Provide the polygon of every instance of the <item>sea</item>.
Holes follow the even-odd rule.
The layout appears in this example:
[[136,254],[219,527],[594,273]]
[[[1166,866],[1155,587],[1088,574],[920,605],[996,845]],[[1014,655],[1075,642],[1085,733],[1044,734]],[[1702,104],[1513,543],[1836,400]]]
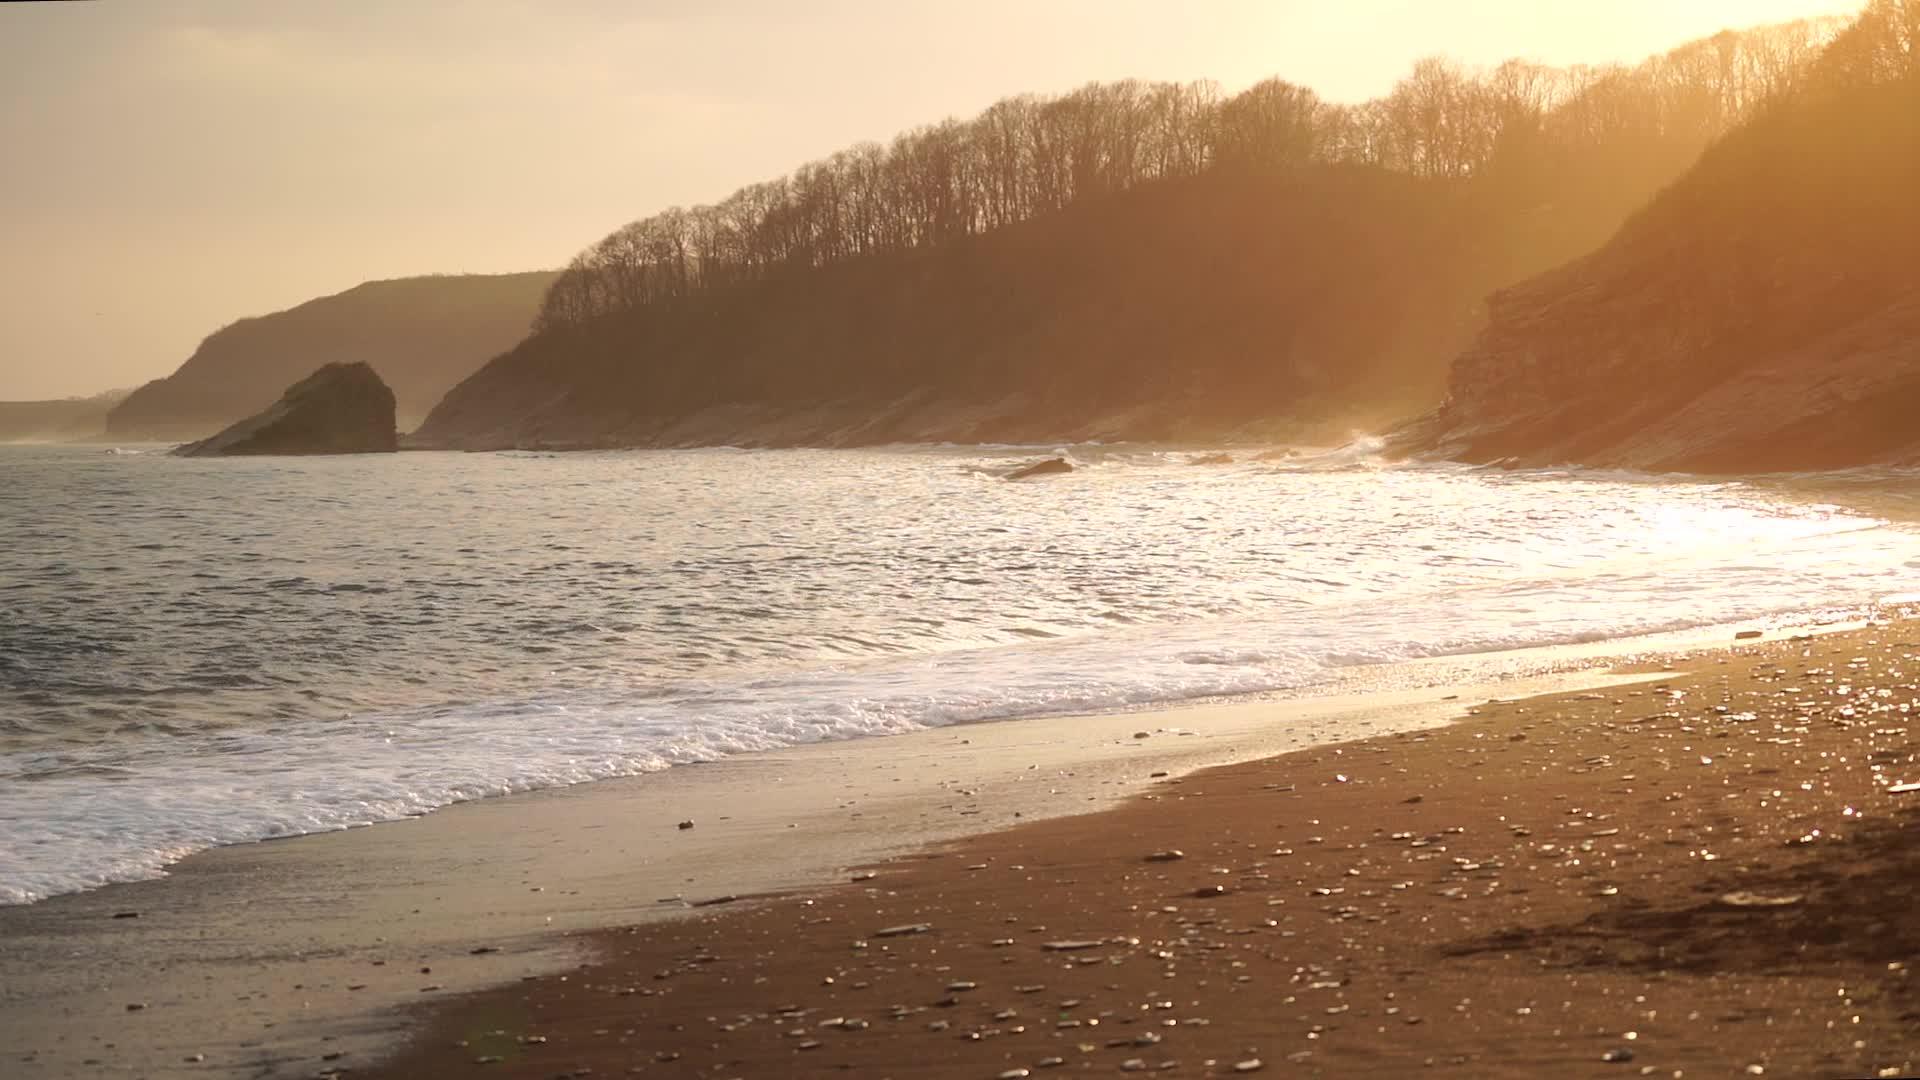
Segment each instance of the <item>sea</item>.
[[[1356,666],[1615,639],[1708,626],[1775,626],[1857,618],[1920,599],[1919,473],[1863,473],[1753,481],[1382,463],[1366,439],[1336,450],[1251,452],[1126,445],[379,455],[320,458],[180,459],[157,447],[0,446],[0,904],[157,876],[181,857],[212,846],[359,826],[507,793],[648,773],[740,753],[989,720],[1140,709],[1219,695],[1313,695]],[[1010,469],[1055,454],[1076,466],[1067,474],[1009,482]]]

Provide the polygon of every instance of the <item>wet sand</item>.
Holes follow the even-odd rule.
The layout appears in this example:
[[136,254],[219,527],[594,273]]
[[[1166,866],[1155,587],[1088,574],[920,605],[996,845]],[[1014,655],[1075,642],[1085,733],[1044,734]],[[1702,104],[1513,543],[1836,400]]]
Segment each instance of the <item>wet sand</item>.
[[299,1076],[370,1061],[406,1033],[412,1004],[573,967],[592,943],[587,931],[685,916],[715,897],[817,887],[845,878],[848,866],[1011,825],[1106,807],[1168,775],[1377,733],[1432,728],[1457,716],[1462,696],[1539,692],[1603,680],[1586,650],[1554,650],[1546,666],[1564,673],[1450,689],[1464,680],[1543,670],[1539,653],[1459,658],[1353,671],[1347,693],[1302,700],[1224,702],[1132,715],[1058,717],[946,728],[890,738],[797,747],[639,777],[462,804],[420,818],[368,828],[208,850],[175,865],[167,877],[0,909],[0,1076],[55,1080],[106,1075],[212,1078]]
[[1913,711],[1920,706],[1920,626],[1906,621],[1850,633],[1700,652],[1647,683],[1487,705],[1446,729],[1393,732],[1160,780],[1112,810],[1023,824],[874,864],[834,889],[698,908],[690,918],[590,933],[592,963],[435,1005],[408,1052],[359,1076],[1019,1077],[1069,1073],[1692,1077],[1912,1075],[1920,1064],[1920,1006],[1909,971],[1920,959],[1920,785]]

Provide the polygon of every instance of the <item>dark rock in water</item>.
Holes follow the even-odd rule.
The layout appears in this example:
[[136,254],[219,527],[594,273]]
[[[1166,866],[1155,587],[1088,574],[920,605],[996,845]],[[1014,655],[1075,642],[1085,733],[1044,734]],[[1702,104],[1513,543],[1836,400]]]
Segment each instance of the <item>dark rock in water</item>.
[[396,452],[395,395],[367,363],[328,363],[288,389],[277,403],[207,439],[178,447],[173,453],[184,456],[291,455]]
[[1036,476],[1073,472],[1073,466],[1063,458],[1056,457],[1029,464],[1015,470],[1006,477],[1009,480],[1018,480]]
[[1745,630],[1735,633],[1735,640],[1746,640],[1757,639],[1763,637],[1763,632],[1756,630]]

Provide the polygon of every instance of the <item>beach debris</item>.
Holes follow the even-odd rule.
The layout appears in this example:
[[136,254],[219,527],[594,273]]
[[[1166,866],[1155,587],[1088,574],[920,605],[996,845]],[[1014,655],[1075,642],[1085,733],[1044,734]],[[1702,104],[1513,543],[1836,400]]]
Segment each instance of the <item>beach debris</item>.
[[1804,901],[1804,894],[1779,894],[1771,895],[1742,890],[1738,890],[1721,895],[1717,901],[1721,905],[1739,908],[1768,908],[1790,906]]
[[1166,862],[1177,861],[1185,858],[1184,852],[1178,849],[1168,849],[1148,854],[1144,860],[1148,862]]
[[1745,630],[1737,632],[1734,636],[1736,640],[1749,640],[1759,638],[1763,636],[1763,632],[1758,630]]
[[1042,1068],[1052,1068],[1061,1066],[1065,1064],[1065,1058],[1054,1056],[1041,1059],[1040,1061],[1036,1062],[1036,1066]]
[[998,1080],[1019,1080],[1031,1076],[1030,1070],[1024,1067],[1016,1067],[1004,1071],[998,1074]]
[[946,989],[950,992],[961,992],[973,990],[977,988],[977,983],[970,981],[957,981],[948,983]]
[[483,955],[497,953],[500,951],[499,947],[493,946],[478,946],[469,950],[469,955]]
[[871,880],[877,877],[876,871],[863,871],[852,874],[849,881],[858,882]]
[[1215,884],[1196,888],[1192,895],[1198,898],[1208,898],[1226,895],[1229,891],[1225,885]]
[[1619,1047],[1610,1050],[1603,1054],[1601,1060],[1607,1063],[1624,1063],[1632,1061],[1634,1057],[1632,1050],[1626,1047]]
[[923,923],[916,923],[889,927],[876,931],[873,936],[877,938],[887,938],[905,936],[926,933],[932,929],[931,924]]
[[1250,1073],[1260,1071],[1264,1068],[1264,1062],[1258,1058],[1250,1058],[1237,1062],[1233,1067],[1233,1071],[1237,1073]]
[[691,830],[694,826],[694,821],[690,820],[684,820],[678,823],[677,828],[680,830]]
[[707,907],[728,904],[735,902],[739,899],[736,895],[727,894],[715,897],[694,901],[689,906],[696,907]]
[[1087,940],[1070,939],[1066,940],[1059,940],[1042,943],[1042,949],[1046,951],[1077,951],[1098,948],[1106,943],[1102,940]]
[[111,919],[135,919],[141,917],[140,911],[122,911],[111,914]]
[[1886,793],[1891,794],[1905,794],[1909,793],[1920,792],[1920,782],[1911,782],[1892,785],[1885,789]]

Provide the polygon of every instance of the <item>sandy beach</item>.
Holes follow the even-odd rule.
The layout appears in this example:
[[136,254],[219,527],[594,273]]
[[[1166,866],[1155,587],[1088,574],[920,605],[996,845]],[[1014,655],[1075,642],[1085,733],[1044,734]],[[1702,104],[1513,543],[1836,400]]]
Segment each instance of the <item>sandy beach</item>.
[[1473,684],[1461,675],[1502,671],[1499,658],[1398,665],[1330,698],[1202,704],[1163,712],[982,724],[728,759],[641,778],[466,804],[408,822],[200,853],[166,877],[0,911],[10,974],[0,999],[13,1069],[23,1076],[590,1075],[1000,1075],[1009,1071],[1159,1069],[1206,1076],[1249,1062],[1338,1076],[1429,1064],[1473,1075],[1654,1068],[1703,1075],[1868,1075],[1907,1067],[1916,1020],[1905,998],[1907,860],[1896,842],[1910,763],[1915,628],[1904,623],[1815,638],[1663,653],[1611,672],[1592,666],[1620,643],[1561,651],[1557,673]]
[[1451,721],[1467,698],[1589,685],[1599,677],[1588,649],[1436,660],[1353,672],[1341,692],[1302,700],[1248,700],[1126,715],[1058,717],[937,729],[892,738],[826,743],[731,757],[636,778],[474,801],[407,821],[204,851],[175,864],[165,877],[0,908],[0,1032],[8,1034],[6,1065],[32,1077],[136,1076],[225,1077],[296,1076],[374,1060],[408,1032],[416,1002],[571,969],[594,951],[590,931],[686,916],[714,898],[813,888],[846,878],[849,868],[975,833],[1106,807],[1170,774],[1388,731],[1425,729]]
[[1109,811],[1019,826],[867,867],[837,889],[714,908],[692,919],[597,933],[594,963],[436,1007],[413,1048],[371,1076],[1021,1076],[1070,1073],[1397,1075],[1902,1076],[1920,1059],[1920,1023],[1908,966],[1916,960],[1914,817],[1920,777],[1911,730],[1920,634],[1907,622],[1836,635],[1703,652],[1630,687],[1490,704],[1445,730],[1391,734],[1173,778]]

